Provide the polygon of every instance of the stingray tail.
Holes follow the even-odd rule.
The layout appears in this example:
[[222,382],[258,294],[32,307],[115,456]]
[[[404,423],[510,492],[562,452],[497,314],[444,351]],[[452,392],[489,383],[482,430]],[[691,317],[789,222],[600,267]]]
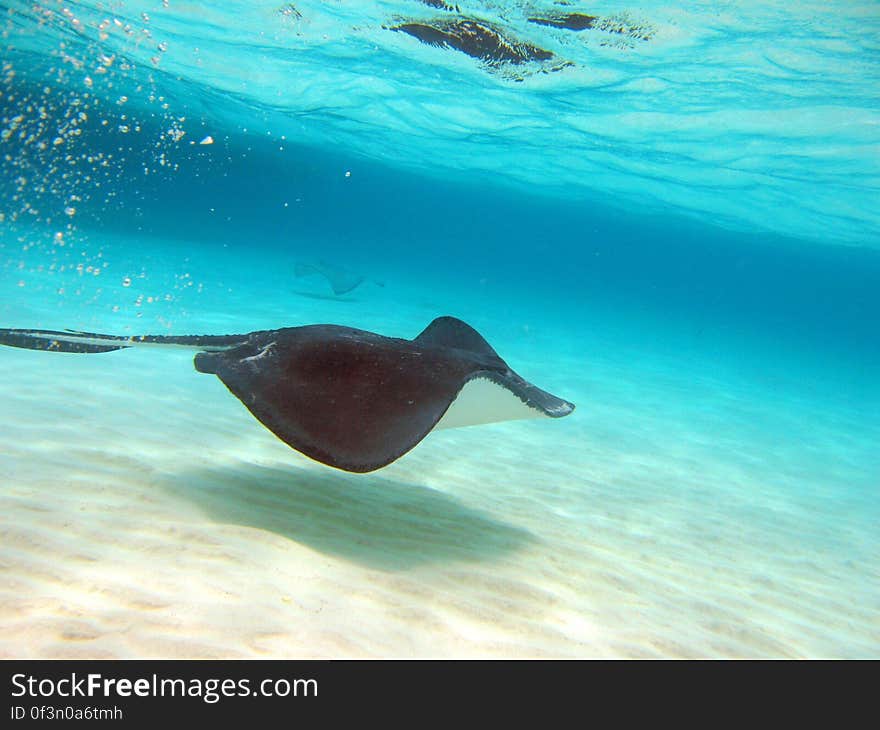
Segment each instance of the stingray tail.
[[166,347],[175,347],[203,351],[216,351],[228,349],[241,345],[249,338],[245,335],[145,336],[123,336],[71,331],[34,330],[16,329],[0,329],[0,345],[36,350],[69,353],[100,353],[135,347],[151,346]]

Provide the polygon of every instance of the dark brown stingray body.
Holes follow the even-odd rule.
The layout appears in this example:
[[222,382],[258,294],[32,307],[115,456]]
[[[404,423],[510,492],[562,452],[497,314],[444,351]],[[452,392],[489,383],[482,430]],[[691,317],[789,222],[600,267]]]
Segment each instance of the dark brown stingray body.
[[570,414],[574,406],[519,378],[476,331],[458,319],[443,317],[435,320],[414,340],[385,337],[371,332],[334,325],[315,325],[224,336],[150,336],[130,338],[95,334],[28,330],[0,330],[0,344],[32,349],[86,353],[103,352],[141,345],[183,346],[203,350],[194,357],[198,372],[215,374],[260,422],[291,447],[324,464],[354,472],[368,472],[391,463],[419,443],[439,422],[467,382],[480,377],[508,391],[540,416],[559,417]]

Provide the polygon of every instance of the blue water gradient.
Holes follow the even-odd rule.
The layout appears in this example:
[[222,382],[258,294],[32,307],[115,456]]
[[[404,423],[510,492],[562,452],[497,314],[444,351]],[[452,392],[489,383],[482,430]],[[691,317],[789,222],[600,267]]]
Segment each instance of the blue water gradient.
[[[361,2],[232,2],[207,5],[156,0],[133,2],[6,2],[0,20],[4,47],[0,84],[0,325],[188,333],[219,321],[230,328],[299,325],[298,300],[313,306],[319,290],[292,277],[293,261],[328,258],[383,282],[340,302],[327,297],[326,318],[412,337],[425,317],[450,313],[493,328],[487,335],[511,361],[529,364],[547,386],[578,402],[576,416],[559,424],[559,451],[533,463],[536,475],[589,453],[613,455],[647,449],[689,475],[728,486],[737,480],[709,471],[719,454],[729,455],[756,511],[780,498],[852,518],[851,529],[804,538],[805,550],[834,553],[860,578],[847,584],[865,612],[880,611],[877,570],[868,564],[880,513],[880,350],[880,13],[875,2],[660,3],[576,5],[512,2],[458,2],[461,12],[553,53],[556,62],[493,67],[452,49],[426,45],[389,26],[456,15],[417,0]],[[537,25],[528,18],[560,12],[593,13],[606,24],[582,32]],[[879,650],[876,632],[821,645],[829,653],[866,655]],[[706,460],[688,461],[668,448],[678,436],[698,441]],[[136,298],[142,275],[155,291],[169,296],[151,309]],[[634,486],[650,482],[651,469],[627,462]],[[586,495],[600,478],[579,472],[570,476]],[[602,510],[595,500],[576,509]]]

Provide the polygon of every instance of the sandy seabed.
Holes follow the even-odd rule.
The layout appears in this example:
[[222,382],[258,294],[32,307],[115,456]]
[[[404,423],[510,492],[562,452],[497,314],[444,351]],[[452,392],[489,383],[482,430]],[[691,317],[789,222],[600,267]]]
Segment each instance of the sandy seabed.
[[[270,435],[214,377],[197,374],[187,352],[125,351],[97,356],[56,355],[3,348],[0,359],[0,657],[875,657],[880,655],[880,489],[876,451],[880,428],[869,407],[845,399],[831,403],[792,382],[759,382],[700,361],[612,346],[600,328],[570,320],[551,324],[522,307],[489,309],[479,296],[453,301],[393,281],[338,302],[299,282],[274,299],[253,293],[278,273],[277,267],[248,276],[254,289],[205,286],[200,300],[185,292],[162,307],[222,313],[213,320],[181,315],[169,326],[175,333],[225,332],[330,320],[408,337],[441,313],[471,320],[523,376],[579,404],[575,415],[560,421],[529,421],[437,432],[393,466],[369,475],[349,475],[311,462]],[[0,285],[19,298],[2,306],[3,326],[84,327],[161,333],[155,313],[137,320],[131,307],[110,313],[114,296],[131,303],[141,283],[119,288],[125,268],[120,262],[98,308],[87,296],[59,301],[50,274],[7,267]],[[175,289],[181,271],[197,269],[208,283],[220,280],[215,270],[163,257],[168,281],[155,271],[148,280],[158,295]]]

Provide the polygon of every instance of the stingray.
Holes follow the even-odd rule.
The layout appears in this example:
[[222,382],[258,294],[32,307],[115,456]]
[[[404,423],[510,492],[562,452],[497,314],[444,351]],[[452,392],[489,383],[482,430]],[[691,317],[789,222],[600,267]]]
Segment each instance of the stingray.
[[320,324],[231,335],[160,336],[119,336],[69,331],[0,329],[0,345],[65,353],[103,353],[132,347],[187,348],[198,351],[193,362],[198,372],[216,375],[264,426],[292,448],[321,463],[350,472],[369,472],[390,464],[415,447],[431,430],[538,417],[558,418],[569,415],[576,406],[531,384],[515,373],[476,330],[454,317],[439,317],[411,341],[338,325]]
[[325,278],[330,285],[335,295],[340,296],[353,290],[366,281],[371,281],[381,287],[385,287],[383,283],[373,280],[369,280],[363,276],[321,261],[316,264],[308,263],[297,263],[294,270],[295,276],[300,277],[317,274]]

